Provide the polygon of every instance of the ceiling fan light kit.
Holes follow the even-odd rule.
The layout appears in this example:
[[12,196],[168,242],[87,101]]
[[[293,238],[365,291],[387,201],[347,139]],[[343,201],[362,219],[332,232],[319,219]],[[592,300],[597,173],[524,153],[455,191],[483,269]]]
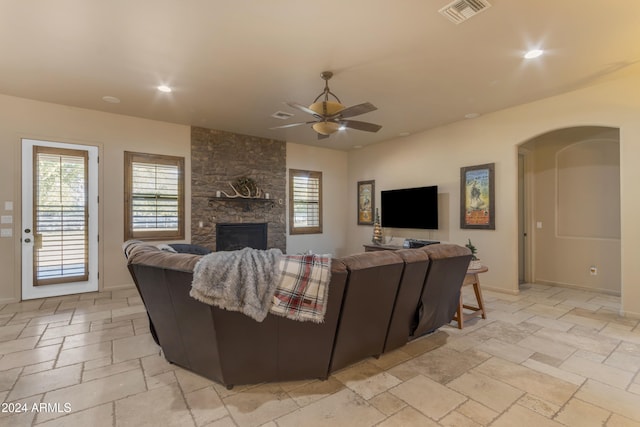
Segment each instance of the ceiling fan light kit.
[[[289,124],[272,128],[273,129],[286,128],[309,124],[312,124],[312,128],[318,133],[318,139],[323,139],[340,130],[348,128],[371,132],[376,132],[381,129],[381,125],[359,121],[347,120],[347,118],[363,114],[377,110],[375,106],[368,102],[349,107],[345,107],[337,96],[331,92],[328,85],[328,81],[334,74],[329,71],[321,72],[321,77],[325,82],[325,86],[323,90],[309,107],[293,102],[287,102],[286,104],[305,113],[312,115],[315,120]],[[333,97],[336,101],[330,101],[329,96]]]
[[313,111],[319,115],[327,115],[331,116],[336,114],[345,109],[345,106],[338,102],[328,101],[323,101],[321,102],[315,102],[309,106],[309,109]]
[[322,135],[329,135],[336,132],[336,131],[340,130],[341,124],[334,122],[328,122],[325,121],[321,122],[313,123],[312,127],[316,132]]

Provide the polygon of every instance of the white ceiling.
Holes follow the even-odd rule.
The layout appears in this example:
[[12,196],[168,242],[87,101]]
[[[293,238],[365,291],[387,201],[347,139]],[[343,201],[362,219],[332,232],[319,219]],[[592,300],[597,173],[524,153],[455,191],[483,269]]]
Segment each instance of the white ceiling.
[[[403,132],[415,132],[463,119],[466,113],[487,113],[585,86],[639,70],[634,64],[640,59],[640,0],[489,0],[493,7],[456,26],[437,12],[449,0],[324,0],[317,3],[303,0],[2,0],[0,7],[0,93],[85,108],[340,149],[396,138]],[[295,101],[308,106],[324,88],[319,74],[326,69],[335,73],[329,87],[348,106],[369,101],[379,110],[353,118],[383,125],[377,134],[348,129],[319,142],[310,126],[271,131],[270,127],[306,120],[310,117],[285,105],[282,101]],[[535,60],[523,60],[522,54],[533,47],[543,48],[547,54]],[[279,110],[296,114],[285,122],[270,116]],[[175,89],[170,95],[158,92],[155,87],[166,83]],[[115,96],[122,101],[118,104],[105,103],[102,96]]]

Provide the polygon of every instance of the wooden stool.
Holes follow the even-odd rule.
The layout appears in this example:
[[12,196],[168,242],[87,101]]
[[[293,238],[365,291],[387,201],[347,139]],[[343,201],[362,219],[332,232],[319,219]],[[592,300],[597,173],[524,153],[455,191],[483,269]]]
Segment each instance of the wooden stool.
[[[458,309],[453,319],[458,322],[458,328],[462,329],[464,325],[464,321],[481,315],[483,319],[486,319],[486,314],[484,306],[484,303],[480,287],[480,283],[478,275],[488,271],[488,267],[483,266],[479,269],[468,269],[463,282],[462,286],[473,285],[475,296],[476,296],[477,306],[463,304],[462,289],[461,290]],[[463,309],[473,310],[473,312],[468,314],[463,313]]]

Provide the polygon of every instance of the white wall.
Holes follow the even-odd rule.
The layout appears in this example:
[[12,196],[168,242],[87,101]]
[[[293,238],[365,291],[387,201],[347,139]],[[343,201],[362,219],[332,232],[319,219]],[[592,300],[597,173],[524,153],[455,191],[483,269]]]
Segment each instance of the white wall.
[[[627,76],[622,78],[540,101],[503,110],[471,120],[463,121],[424,132],[367,147],[349,154],[349,206],[356,203],[355,187],[357,180],[375,178],[377,191],[384,187],[418,185],[439,185],[439,191],[448,196],[448,225],[433,237],[462,244],[470,237],[478,249],[480,258],[491,268],[482,278],[484,287],[511,293],[518,293],[518,261],[517,146],[534,137],[556,129],[592,125],[620,128],[621,217],[622,311],[627,314],[640,317],[640,252],[637,243],[640,239],[640,222],[636,220],[640,207],[637,185],[640,180],[640,168],[636,165],[640,152],[640,76]],[[459,226],[459,179],[460,167],[495,162],[496,230],[462,230]],[[369,229],[348,222],[348,252],[361,251],[361,245],[370,240]]]
[[[287,252],[291,254],[305,252],[310,250],[315,253],[330,254],[339,257],[347,254],[346,248],[347,224],[356,221],[356,202],[352,203],[353,209],[348,209],[347,200],[347,152],[292,143],[287,143],[287,181],[289,169],[298,169],[314,171],[321,171],[323,175],[323,234],[290,235],[288,231],[288,211],[287,215]],[[288,180],[287,182],[287,201],[288,199]]]
[[[21,181],[20,177],[21,169],[20,147],[22,138],[84,144],[98,146],[100,153],[100,208],[100,289],[106,291],[133,285],[122,254],[124,206],[124,150],[136,151],[185,157],[186,175],[186,200],[190,200],[190,127],[76,108],[0,95],[0,183],[0,211],[2,215],[13,215],[12,238],[0,238],[0,303],[19,300],[21,293],[20,280]],[[13,201],[15,210],[9,212],[4,210],[4,201]],[[190,221],[186,221],[186,239],[190,239]],[[190,218],[190,204],[186,203],[186,217]]]

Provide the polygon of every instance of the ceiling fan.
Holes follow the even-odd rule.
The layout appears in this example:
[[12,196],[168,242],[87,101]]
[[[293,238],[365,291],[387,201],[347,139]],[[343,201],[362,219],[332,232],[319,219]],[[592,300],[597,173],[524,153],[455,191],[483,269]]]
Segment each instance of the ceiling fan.
[[[383,127],[376,124],[354,120],[347,120],[348,118],[374,111],[378,109],[372,104],[367,102],[349,107],[345,107],[337,96],[330,91],[328,84],[329,79],[333,76],[333,72],[329,71],[324,71],[320,75],[325,82],[325,86],[323,92],[318,95],[314,101],[309,107],[293,102],[285,102],[291,107],[297,109],[313,116],[315,120],[288,124],[270,129],[275,129],[286,128],[310,124],[317,133],[319,139],[327,138],[332,134],[340,129],[349,128],[363,131],[376,132]],[[329,96],[335,97],[335,101],[330,101]]]

